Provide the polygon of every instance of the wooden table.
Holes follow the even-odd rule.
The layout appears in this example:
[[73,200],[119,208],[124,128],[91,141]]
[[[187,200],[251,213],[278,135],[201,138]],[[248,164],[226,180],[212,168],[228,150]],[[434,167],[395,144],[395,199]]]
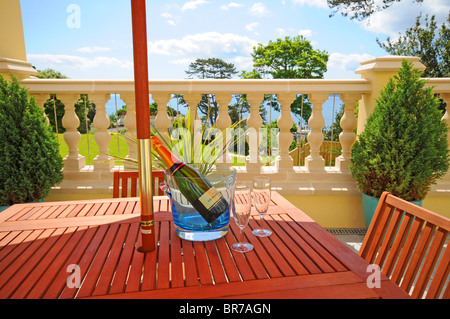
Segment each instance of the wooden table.
[[223,238],[208,242],[191,242],[180,239],[176,236],[168,197],[154,197],[154,204],[157,238],[159,242],[157,250],[151,253],[143,254],[136,251],[140,241],[139,228],[139,198],[93,200],[15,205],[0,214],[0,298],[232,298],[410,298],[407,294],[387,278],[381,275],[381,288],[369,288],[365,280],[374,273],[367,271],[368,264],[361,258],[315,222],[277,193],[272,192],[272,201],[265,223],[274,233],[269,238],[257,238],[250,232],[262,222],[254,212],[246,230],[247,239],[254,245],[254,251],[244,254],[231,251],[230,246],[237,241],[238,229],[232,219],[230,232]]

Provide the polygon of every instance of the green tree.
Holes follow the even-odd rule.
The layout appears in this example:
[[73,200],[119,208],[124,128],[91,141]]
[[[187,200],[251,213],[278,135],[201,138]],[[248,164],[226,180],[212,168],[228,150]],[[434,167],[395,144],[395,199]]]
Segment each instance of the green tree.
[[422,200],[432,185],[448,171],[450,161],[448,148],[446,123],[442,119],[441,113],[438,109],[439,100],[433,96],[431,87],[425,89],[425,81],[421,79],[421,75],[419,71],[413,69],[413,63],[405,60],[397,75],[393,77],[382,91],[374,110],[367,120],[364,132],[360,135],[352,150],[351,165],[351,175],[357,182],[358,188],[367,195],[374,197],[380,197],[383,191],[387,191],[406,200]]
[[[280,38],[275,41],[271,41],[266,45],[260,44],[254,48],[252,55],[254,64],[254,70],[250,72],[245,72],[241,73],[241,77],[246,78],[259,78],[268,77],[276,79],[296,79],[323,78],[324,74],[327,70],[327,64],[329,56],[326,51],[318,50],[314,49],[310,41],[309,41],[302,36]],[[290,106],[292,113],[296,116],[299,121],[303,120],[307,121],[312,113],[312,104],[307,100],[307,96],[298,95],[296,99]],[[275,110],[280,111],[280,106],[275,97],[272,97],[272,106]],[[268,104],[269,95],[265,100]]]
[[[64,105],[62,103],[55,94],[51,94],[49,99],[44,103],[44,109],[54,132],[63,133],[67,130],[62,126],[62,120],[65,113]],[[75,105],[75,111],[80,120],[80,125],[78,129],[84,135],[90,128],[96,113],[95,104],[89,100],[87,95],[82,95]],[[60,72],[53,69],[46,69],[44,70],[38,70],[38,74],[37,77],[43,79],[67,79],[69,78]]]
[[339,136],[342,131],[343,131],[340,125],[340,122],[344,113],[345,106],[346,105],[342,104],[340,109],[336,115],[331,127],[325,131],[324,138],[327,141],[339,141]]
[[48,69],[50,68],[43,70],[38,70],[38,74],[35,76],[42,79],[67,79],[68,77],[57,71],[53,69]]
[[238,73],[233,63],[227,63],[221,59],[215,58],[209,58],[207,59],[197,59],[189,65],[189,69],[185,72],[190,78],[211,79],[227,79],[233,76]]
[[[75,104],[75,111],[77,115],[80,120],[80,125],[78,128],[79,132],[83,134],[87,133],[88,128],[90,130],[92,124],[96,113],[96,107],[94,103],[90,100],[89,100],[87,95],[82,94],[79,99]],[[45,113],[49,120],[51,126],[54,132],[63,133],[67,130],[62,126],[62,120],[64,116],[65,112],[64,104],[59,100],[55,94],[51,94],[49,99],[44,104]]]
[[391,40],[390,36],[384,43],[377,39],[378,45],[392,55],[414,56],[421,57],[421,62],[427,67],[423,74],[424,77],[450,77],[450,11],[447,20],[440,28],[436,25],[435,14],[430,17],[426,15],[424,21],[424,25],[421,24],[421,14],[416,19],[415,25],[407,29],[404,35],[399,34],[398,40]]
[[[234,65],[217,58],[210,58],[206,59],[197,59],[189,65],[189,69],[185,72],[190,78],[209,79],[226,79],[230,78],[238,73]],[[219,113],[218,104],[213,94],[203,94],[200,102],[198,106],[198,109],[203,116],[202,119],[205,124],[208,120],[211,125],[214,125]],[[184,100],[180,101],[185,104]]]
[[[373,14],[388,8],[396,2],[400,2],[402,0],[383,0],[381,5],[379,1],[375,0],[327,0],[328,5],[334,12],[329,16],[332,17],[337,13],[341,13],[344,17],[350,16],[350,19],[363,20],[369,17]],[[423,2],[423,0],[414,0],[414,2],[419,4]]]
[[280,38],[275,41],[271,41],[266,45],[260,44],[254,48],[252,55],[255,70],[264,75],[268,75],[275,79],[295,79],[322,78],[327,69],[327,65],[329,54],[325,51],[317,50],[313,49],[311,42],[306,39],[302,36],[298,36],[293,38],[287,36],[284,40]]
[[42,109],[36,103],[34,98],[29,98],[27,90],[21,86],[15,78],[9,83],[0,74],[0,160],[1,164],[0,169],[0,206],[39,200],[46,197],[53,186],[63,180],[63,161],[59,153],[55,135],[46,124]]

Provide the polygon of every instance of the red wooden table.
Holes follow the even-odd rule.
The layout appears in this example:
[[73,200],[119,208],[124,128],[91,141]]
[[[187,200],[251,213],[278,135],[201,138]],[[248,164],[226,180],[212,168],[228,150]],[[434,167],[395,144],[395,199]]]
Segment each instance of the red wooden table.
[[250,233],[262,223],[255,211],[246,230],[246,238],[255,246],[253,251],[243,254],[230,250],[230,246],[237,241],[240,232],[232,219],[229,233],[219,240],[207,242],[192,242],[179,239],[175,233],[168,197],[154,197],[157,246],[155,252],[143,254],[136,251],[140,241],[139,228],[139,198],[93,200],[15,205],[0,214],[0,298],[191,298],[410,298],[407,294],[387,278],[381,275],[380,288],[369,288],[366,282],[367,277],[373,275],[366,262],[310,218],[277,193],[273,191],[271,206],[263,224],[273,230],[273,235],[266,238],[257,238]]

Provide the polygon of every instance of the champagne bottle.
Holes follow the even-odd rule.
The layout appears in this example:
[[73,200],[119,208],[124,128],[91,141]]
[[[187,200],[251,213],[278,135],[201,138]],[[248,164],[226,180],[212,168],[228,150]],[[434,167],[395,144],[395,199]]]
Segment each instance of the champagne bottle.
[[157,152],[165,163],[173,177],[174,176],[180,191],[183,195],[204,219],[207,223],[211,223],[228,210],[229,206],[227,201],[220,192],[216,190],[206,178],[197,170],[174,156],[167,148],[163,146],[160,140],[155,136],[151,138],[152,148]]

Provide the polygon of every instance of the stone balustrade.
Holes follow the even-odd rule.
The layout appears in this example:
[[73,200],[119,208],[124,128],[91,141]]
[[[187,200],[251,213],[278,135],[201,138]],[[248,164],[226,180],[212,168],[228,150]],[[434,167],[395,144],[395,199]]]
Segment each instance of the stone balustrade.
[[[216,127],[222,131],[231,126],[231,119],[227,109],[235,94],[245,94],[250,107],[250,112],[246,121],[249,150],[245,165],[237,167],[239,180],[250,180],[254,175],[262,174],[271,175],[273,182],[273,187],[287,197],[315,195],[322,196],[359,196],[355,183],[349,172],[351,149],[357,138],[356,131],[361,132],[379,91],[374,86],[374,80],[370,72],[376,73],[380,63],[385,63],[382,57],[370,71],[366,63],[362,63],[363,79],[320,80],[243,80],[239,79],[219,80],[150,80],[149,87],[151,98],[158,104],[158,114],[155,120],[155,126],[161,132],[168,132],[171,122],[167,112],[167,106],[173,94],[182,94],[189,107],[191,114],[191,121],[199,120],[197,107],[203,94],[213,94],[219,106],[219,114],[216,120]],[[115,80],[25,79],[20,81],[41,106],[53,93],[65,106],[65,114],[63,118],[64,139],[69,149],[69,154],[64,160],[65,181],[53,190],[52,195],[66,199],[69,194],[76,200],[78,194],[81,198],[110,196],[112,187],[112,170],[122,168],[114,166],[114,159],[107,155],[111,139],[108,129],[110,123],[105,108],[111,94],[118,94],[127,106],[127,113],[124,124],[130,133],[136,137],[136,119],[134,95],[134,84],[132,80]],[[288,150],[294,137],[290,131],[293,125],[290,107],[298,94],[306,94],[313,107],[308,123],[309,128],[308,141],[310,145],[310,154],[305,160],[305,166],[295,166]],[[323,128],[325,123],[322,111],[323,104],[329,99],[330,94],[338,94],[345,107],[340,124],[343,132],[339,136],[342,152],[336,159],[334,166],[325,166],[325,162],[320,153],[320,147],[324,140]],[[281,106],[281,112],[277,121],[279,130],[277,138],[279,147],[279,153],[273,165],[267,166],[262,162],[259,152],[259,146],[262,140],[261,128],[263,124],[259,111],[265,94],[275,94]],[[86,159],[77,152],[81,136],[77,130],[80,121],[75,112],[75,105],[81,94],[85,94],[96,104],[96,114],[93,123],[96,129],[95,140],[99,149],[99,154],[94,160],[92,166],[86,165]],[[450,104],[450,78],[425,79],[449,106]],[[450,173],[432,190],[435,194],[448,196],[450,192]],[[135,143],[128,143],[128,158],[137,158],[137,151]],[[447,111],[443,117],[450,129],[450,117]],[[353,111],[359,101],[358,120]],[[222,163],[229,165],[229,159],[225,153]],[[396,68],[391,70],[392,75],[399,68],[398,58]]]
[[[312,154],[307,159],[306,167],[308,171],[324,171],[324,161],[319,152],[320,146],[324,139],[322,131],[324,120],[322,113],[322,105],[328,99],[330,94],[338,93],[346,105],[346,114],[343,118],[344,132],[341,138],[345,147],[337,169],[346,172],[349,161],[350,149],[357,137],[353,132],[356,126],[353,113],[354,105],[362,95],[371,91],[371,84],[366,80],[173,80],[149,81],[151,98],[158,104],[158,114],[155,121],[156,128],[161,132],[168,132],[171,122],[166,110],[172,94],[182,94],[189,107],[194,119],[198,119],[197,106],[203,93],[213,93],[219,105],[219,115],[216,122],[217,128],[222,131],[231,126],[231,119],[228,113],[228,106],[232,99],[232,94],[246,94],[250,107],[250,114],[247,119],[248,130],[258,133],[251,137],[250,146],[250,154],[247,159],[246,171],[258,174],[264,169],[258,152],[261,139],[260,129],[263,123],[259,110],[265,94],[276,94],[281,106],[281,114],[278,119],[278,143],[280,151],[276,159],[274,175],[280,178],[291,178],[295,172],[289,150],[293,137],[290,131],[293,125],[293,119],[290,112],[290,106],[298,94],[308,94],[308,98],[313,105],[313,113],[309,121],[311,132],[308,136]],[[75,112],[75,104],[79,99],[81,94],[85,94],[96,104],[96,115],[93,123],[96,129],[95,138],[100,153],[94,160],[94,170],[110,171],[113,167],[113,160],[106,155],[111,138],[107,130],[110,123],[104,107],[110,98],[110,94],[118,93],[127,106],[127,113],[124,124],[130,133],[135,135],[136,119],[134,100],[134,85],[133,81],[87,80],[54,80],[28,79],[21,82],[28,89],[30,94],[36,96],[38,103],[43,104],[53,93],[65,106],[63,125],[66,130],[64,137],[69,149],[69,154],[65,159],[65,171],[82,171],[86,164],[85,158],[78,153],[78,146],[80,142],[80,133],[76,130],[81,123]],[[134,145],[129,145],[129,157],[135,158],[137,152]],[[225,158],[222,162],[229,163]]]

